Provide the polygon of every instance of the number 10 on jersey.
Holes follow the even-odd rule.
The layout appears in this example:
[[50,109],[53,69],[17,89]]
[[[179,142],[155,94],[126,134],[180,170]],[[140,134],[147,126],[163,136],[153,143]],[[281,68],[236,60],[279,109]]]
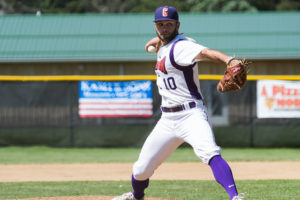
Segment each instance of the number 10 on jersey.
[[167,77],[169,78],[164,78],[163,81],[167,90],[172,89],[170,90],[175,90],[177,87],[175,81],[173,77]]

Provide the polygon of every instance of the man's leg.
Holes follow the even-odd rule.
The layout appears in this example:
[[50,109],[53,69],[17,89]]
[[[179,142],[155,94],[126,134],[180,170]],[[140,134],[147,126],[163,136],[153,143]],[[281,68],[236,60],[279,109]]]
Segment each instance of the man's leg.
[[151,133],[146,140],[142,148],[138,159],[135,163],[133,167],[132,184],[133,190],[133,194],[136,199],[141,199],[144,195],[144,190],[148,187],[149,183],[149,179],[153,174],[157,167],[166,159],[170,156],[179,145],[183,143],[183,140],[180,139],[173,134],[172,125],[174,122],[167,119],[162,118],[157,124]]
[[238,196],[238,195],[234,181],[231,170],[229,166],[225,160],[220,156],[221,152],[221,148],[216,145],[213,132],[206,115],[205,109],[201,110],[202,109],[196,110],[190,110],[190,115],[184,122],[183,120],[182,129],[179,129],[183,139],[193,147],[195,153],[204,163],[209,164],[212,170],[216,180],[218,182],[223,186],[229,195],[230,200],[232,200],[234,196]]
[[216,155],[218,156],[214,156],[210,161],[209,164],[211,168],[215,178],[217,182],[223,186],[223,187],[227,192],[231,200],[234,198],[232,197],[238,196],[238,194],[235,183],[230,166],[228,164],[220,155]]
[[132,174],[131,184],[132,183],[133,192],[132,192],[134,197],[137,199],[139,199],[143,198],[145,194],[144,191],[147,188],[149,184],[149,179],[144,180],[140,181],[136,180]]

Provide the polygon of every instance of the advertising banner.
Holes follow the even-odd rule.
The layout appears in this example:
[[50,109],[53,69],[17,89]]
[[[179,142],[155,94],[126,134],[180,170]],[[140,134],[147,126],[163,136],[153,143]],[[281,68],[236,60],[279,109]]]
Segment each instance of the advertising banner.
[[257,117],[260,118],[300,118],[300,81],[292,81],[270,80],[257,80]]
[[114,82],[106,81],[79,81],[79,116],[83,118],[88,117],[152,117],[152,82],[147,80],[143,80],[139,81]]

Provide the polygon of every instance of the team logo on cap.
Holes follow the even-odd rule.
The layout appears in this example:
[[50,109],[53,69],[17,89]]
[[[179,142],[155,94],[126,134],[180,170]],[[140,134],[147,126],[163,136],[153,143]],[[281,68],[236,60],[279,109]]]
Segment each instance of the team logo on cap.
[[168,8],[163,8],[162,13],[163,16],[166,17],[168,16]]

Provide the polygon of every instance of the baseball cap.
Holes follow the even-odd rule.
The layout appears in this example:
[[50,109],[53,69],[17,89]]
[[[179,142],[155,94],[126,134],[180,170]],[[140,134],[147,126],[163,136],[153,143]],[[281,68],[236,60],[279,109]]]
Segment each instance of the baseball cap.
[[167,20],[168,21],[179,21],[178,13],[176,9],[176,8],[168,6],[162,6],[164,7],[160,7],[156,9],[155,13],[155,17],[154,22],[159,21]]

